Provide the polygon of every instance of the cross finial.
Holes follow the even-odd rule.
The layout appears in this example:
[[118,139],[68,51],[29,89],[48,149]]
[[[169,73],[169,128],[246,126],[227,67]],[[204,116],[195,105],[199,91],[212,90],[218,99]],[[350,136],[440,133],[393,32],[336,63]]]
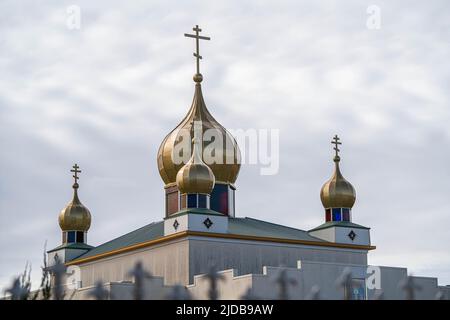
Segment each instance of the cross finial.
[[213,266],[211,267],[210,267],[209,271],[205,276],[209,283],[210,289],[209,287],[208,295],[210,300],[217,300],[219,296],[218,287],[218,282],[220,281],[224,281],[225,279],[224,275],[215,271],[215,267]]
[[78,182],[79,176],[78,178],[78,173],[81,173],[81,170],[79,170],[79,166],[75,163],[73,166],[73,169],[71,170],[69,170],[75,174],[73,175],[74,181],[74,185],[78,185],[77,180]]
[[338,153],[340,152],[339,145],[343,144],[339,141],[340,139],[337,134],[333,137],[333,141],[330,142],[336,146],[333,148],[335,151],[335,159],[339,159],[339,155]]
[[415,298],[415,290],[420,291],[422,288],[414,282],[414,277],[410,276],[407,276],[407,277],[401,280],[399,284],[400,288],[405,291],[406,296],[406,300],[414,300]]
[[193,34],[189,34],[185,33],[184,36],[186,37],[195,38],[196,40],[196,52],[193,53],[194,57],[196,57],[196,75],[194,76],[194,80],[197,79],[196,82],[201,82],[202,76],[201,78],[200,69],[200,59],[202,59],[202,56],[200,55],[199,46],[199,40],[210,40],[210,37],[202,36],[198,35],[202,30],[202,28],[201,30],[197,24],[193,29],[194,32],[195,30],[195,35]]
[[134,279],[134,300],[141,300],[144,296],[144,280],[147,279],[151,279],[153,278],[152,274],[146,271],[143,266],[142,261],[138,261],[133,268],[128,272],[128,276],[132,276]]

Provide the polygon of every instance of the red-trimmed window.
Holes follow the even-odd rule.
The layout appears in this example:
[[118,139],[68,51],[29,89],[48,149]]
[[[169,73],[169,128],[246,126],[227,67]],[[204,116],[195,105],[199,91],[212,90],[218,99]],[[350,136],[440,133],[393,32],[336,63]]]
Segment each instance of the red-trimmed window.
[[331,220],[331,209],[327,208],[329,209],[326,209],[326,222],[332,221]]

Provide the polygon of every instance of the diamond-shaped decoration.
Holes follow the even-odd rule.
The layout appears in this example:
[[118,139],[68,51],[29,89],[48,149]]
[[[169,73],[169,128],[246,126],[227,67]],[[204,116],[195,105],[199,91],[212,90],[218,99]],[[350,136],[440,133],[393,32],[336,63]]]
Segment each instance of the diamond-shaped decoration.
[[213,225],[213,222],[208,218],[206,218],[203,223],[208,229]]
[[177,230],[178,226],[179,228],[179,223],[176,219],[173,224],[174,229]]
[[348,235],[349,238],[353,241],[356,237],[356,233],[352,230],[351,231]]

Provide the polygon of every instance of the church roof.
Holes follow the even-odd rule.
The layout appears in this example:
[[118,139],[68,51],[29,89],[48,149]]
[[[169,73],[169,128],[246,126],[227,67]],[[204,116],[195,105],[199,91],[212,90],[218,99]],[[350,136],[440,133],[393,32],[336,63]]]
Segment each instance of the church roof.
[[[274,238],[320,242],[326,242],[310,235],[306,231],[276,224],[251,218],[246,217],[244,218],[229,218],[229,234],[247,236]],[[107,242],[96,247],[76,259],[83,259],[104,254],[108,252],[114,251],[135,245],[160,238],[164,236],[164,221],[158,221],[150,224]]]
[[313,241],[318,242],[324,242],[324,240],[309,235],[307,231],[302,230],[277,224],[264,221],[252,218],[244,217],[246,218],[229,218],[229,233],[234,234],[252,236],[274,238],[298,240]]
[[78,258],[78,259],[91,257],[111,251],[123,248],[137,244],[156,239],[164,236],[164,224],[162,220],[158,222],[154,222],[138,229],[93,248],[93,249]]

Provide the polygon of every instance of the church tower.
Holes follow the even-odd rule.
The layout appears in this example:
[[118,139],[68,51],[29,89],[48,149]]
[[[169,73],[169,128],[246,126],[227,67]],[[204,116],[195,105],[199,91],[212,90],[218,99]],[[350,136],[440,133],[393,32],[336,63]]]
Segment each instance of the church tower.
[[81,243],[85,244],[87,241],[87,231],[89,230],[91,222],[91,216],[90,212],[80,201],[78,195],[78,190],[79,186],[78,181],[78,173],[82,173],[77,164],[75,164],[72,169],[74,181],[73,188],[73,198],[59,214],[58,221],[62,231],[62,244]]
[[331,143],[334,144],[335,155],[333,159],[335,166],[332,177],[322,186],[320,193],[320,198],[325,211],[325,223],[309,231],[310,234],[314,236],[330,242],[351,244],[364,245],[370,245],[370,228],[359,225],[352,222],[352,209],[356,199],[356,193],[355,189],[350,182],[345,179],[342,174],[340,168],[340,163],[341,159],[339,155],[341,142],[339,137],[335,135]]
[[351,211],[356,199],[356,193],[354,187],[343,176],[339,168],[340,158],[339,153],[340,151],[339,146],[341,143],[339,138],[336,134],[332,142],[334,145],[335,155],[333,159],[335,165],[335,169],[333,175],[321,188],[320,197],[325,210],[325,221],[327,222],[331,221],[338,222],[344,221],[345,222],[351,222]]
[[[210,40],[210,37],[200,36],[201,29],[197,25],[193,29],[196,34],[185,34],[185,36],[196,39],[196,51],[193,55],[196,59],[196,72],[193,78],[195,85],[194,95],[192,104],[187,114],[177,127],[170,132],[161,143],[157,157],[158,169],[165,186],[165,214],[166,218],[185,208],[193,197],[179,189],[184,187],[183,181],[177,182],[177,175],[182,167],[188,162],[192,154],[192,140],[194,133],[194,123],[198,125],[198,136],[199,144],[197,148],[202,152],[202,161],[210,168],[215,179],[209,199],[210,209],[227,216],[235,217],[235,184],[240,168],[240,151],[235,139],[210,113],[207,108],[203,97],[201,84],[203,77],[200,71],[200,61],[202,57],[199,52],[199,40]],[[203,201],[204,196],[198,196],[199,201]]]
[[55,262],[56,258],[63,262],[69,261],[79,256],[93,247],[87,245],[87,233],[91,224],[91,215],[89,210],[81,202],[78,195],[79,184],[78,183],[79,178],[78,174],[82,172],[77,164],[74,164],[72,171],[74,180],[73,189],[73,195],[72,199],[61,211],[58,217],[58,221],[62,232],[62,244],[48,252],[49,256],[48,260],[50,265]]

